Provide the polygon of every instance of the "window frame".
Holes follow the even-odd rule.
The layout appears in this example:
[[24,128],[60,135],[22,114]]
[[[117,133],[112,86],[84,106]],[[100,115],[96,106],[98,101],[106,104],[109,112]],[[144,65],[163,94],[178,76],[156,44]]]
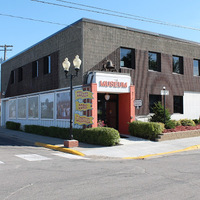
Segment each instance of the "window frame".
[[21,82],[23,79],[23,68],[21,67],[19,68],[18,69],[18,82]]
[[[183,96],[174,95],[173,98],[173,113],[182,114],[184,114],[183,100]],[[178,103],[177,100],[174,99],[177,98],[181,98],[181,99]],[[176,103],[174,102],[177,102],[178,106],[174,104]],[[183,107],[179,109],[178,107]]]
[[15,70],[12,70],[11,73],[11,82],[9,83],[14,84],[15,82]]
[[51,72],[51,56],[49,55],[50,56],[45,56],[43,59],[43,64],[44,64],[43,68],[44,70],[44,74],[50,74]]
[[[161,53],[149,51],[148,54],[148,68],[150,71],[154,71],[161,72]],[[152,63],[151,65],[150,57],[150,53],[152,55],[156,55],[156,59],[155,64],[156,65],[155,68],[151,67]]]
[[[200,76],[200,60],[196,59],[193,59],[193,76],[197,76],[195,77]],[[194,69],[195,65],[194,64],[195,60],[198,64],[197,69],[198,67],[198,73],[196,74],[194,74],[195,70]]]
[[[122,47],[120,49],[120,68],[122,68],[135,69],[135,49]],[[130,65],[129,66],[125,66],[126,65],[124,61],[122,60],[125,56],[122,55],[125,53],[121,52],[126,50],[129,51],[130,51],[131,59],[129,62],[130,62]],[[124,67],[123,65],[122,67],[122,62],[124,62]],[[128,55],[130,53],[125,54]]]
[[[173,70],[172,68],[173,73],[178,74],[179,74],[183,75],[184,73],[184,68],[183,57],[181,56],[173,55],[172,60],[172,64]],[[176,58],[180,59],[179,60],[178,64],[179,62],[179,69],[178,70],[174,69],[176,68],[175,64],[176,66],[175,59]]]
[[32,63],[32,78],[35,78],[39,76],[39,61],[37,60],[33,62]]

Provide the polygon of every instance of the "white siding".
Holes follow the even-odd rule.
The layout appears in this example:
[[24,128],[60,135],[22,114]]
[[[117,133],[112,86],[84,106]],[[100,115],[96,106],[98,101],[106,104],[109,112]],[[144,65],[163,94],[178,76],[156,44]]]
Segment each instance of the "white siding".
[[[50,91],[39,93],[31,94],[24,96],[14,97],[12,98],[2,99],[2,107],[1,120],[2,126],[5,126],[7,120],[8,121],[12,121],[16,122],[21,123],[23,129],[24,124],[25,125],[38,125],[45,126],[50,127],[48,126],[65,127],[69,127],[70,125],[70,120],[68,119],[57,119],[56,116],[57,109],[56,108],[56,95],[58,92],[62,92],[69,91],[69,89],[62,89],[60,90]],[[45,94],[53,94],[54,98],[53,102],[53,111],[54,109],[53,119],[41,119],[41,111],[40,96]],[[18,105],[18,99],[22,98],[26,98],[26,118],[24,119],[19,119],[18,116],[18,106],[17,106],[16,111],[16,119],[10,118],[9,117],[9,100],[17,99],[17,105]],[[36,119],[32,119],[28,118],[28,97],[38,96],[39,98],[39,109],[38,113],[39,117]],[[73,127],[76,128],[81,128],[83,127],[76,124],[74,124]],[[75,111],[75,101],[73,101],[73,114]],[[73,93],[73,100],[74,98],[74,90],[77,89],[81,89],[80,85],[79,87],[74,88]]]

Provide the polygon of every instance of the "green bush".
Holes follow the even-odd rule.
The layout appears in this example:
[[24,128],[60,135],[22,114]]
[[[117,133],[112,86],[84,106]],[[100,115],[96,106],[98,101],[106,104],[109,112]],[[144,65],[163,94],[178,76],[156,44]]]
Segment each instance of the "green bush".
[[[72,131],[74,139],[77,139],[78,141],[87,143],[92,144],[96,144],[100,145],[109,146],[114,145],[119,143],[119,137],[120,139],[119,133],[118,131],[112,128],[104,127],[101,127],[97,128],[77,129],[73,129]],[[41,135],[59,138],[66,139],[70,139],[70,129],[68,128],[52,127],[54,126],[48,127],[41,126],[35,125],[25,125],[25,132],[38,134]]]
[[36,125],[25,125],[25,132],[32,133],[45,136],[55,137],[65,139],[69,139],[69,130],[68,128],[52,127],[54,126],[48,127]]
[[80,141],[92,144],[96,144],[106,146],[112,146],[118,144],[120,140],[120,136],[118,131],[113,128],[105,127],[99,127],[95,128],[91,128],[83,129],[79,137],[79,139]]
[[195,124],[193,120],[187,119],[181,119],[180,122],[182,126],[195,126]]
[[181,123],[179,119],[177,122],[176,120],[176,126],[181,126]]
[[[54,127],[52,126],[48,128],[48,134],[49,136],[63,139],[69,139],[70,137],[69,128]],[[73,133],[74,131],[76,129],[73,129]]]
[[25,128],[25,132],[32,133],[45,136],[49,136],[48,131],[48,127],[41,126],[37,125],[25,125],[24,128]]
[[193,120],[197,126],[198,125],[200,124],[200,119],[193,119]]
[[164,125],[163,123],[149,122],[134,121],[134,122],[129,123],[129,129],[130,135],[142,138],[152,140],[154,140],[159,137],[157,136],[162,133],[164,129]]
[[[155,103],[153,109],[152,107],[154,114],[152,117],[151,115],[150,122],[159,122],[164,123],[164,108],[161,103],[162,102],[157,102],[159,103]],[[167,123],[170,119],[170,114],[168,109],[165,109],[165,123]]]
[[7,121],[6,124],[6,128],[9,129],[16,130],[20,130],[21,124],[19,123],[14,122],[10,121]]
[[165,123],[165,128],[168,129],[174,129],[176,126],[176,121],[174,120],[170,120]]

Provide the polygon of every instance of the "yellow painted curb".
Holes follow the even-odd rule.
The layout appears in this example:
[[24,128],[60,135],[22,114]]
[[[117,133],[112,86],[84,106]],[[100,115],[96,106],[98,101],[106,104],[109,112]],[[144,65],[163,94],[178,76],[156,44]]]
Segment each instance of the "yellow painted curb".
[[37,146],[40,146],[51,149],[67,153],[69,153],[81,156],[86,156],[84,154],[76,150],[74,150],[67,148],[62,147],[54,145],[47,144],[38,142],[35,142],[36,147]]
[[151,154],[143,156],[133,157],[126,157],[122,159],[143,159],[151,157],[153,157],[157,156],[170,154],[182,152],[191,150],[200,149],[200,145],[193,145],[195,146],[186,147],[188,148],[173,151],[160,153],[155,154]]

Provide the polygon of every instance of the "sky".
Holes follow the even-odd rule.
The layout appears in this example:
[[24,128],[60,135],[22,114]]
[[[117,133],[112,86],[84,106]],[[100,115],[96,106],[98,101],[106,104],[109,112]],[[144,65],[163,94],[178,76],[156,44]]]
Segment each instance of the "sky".
[[[116,0],[71,0],[64,2],[64,0],[0,0],[0,45],[13,45],[12,51],[7,51],[7,58],[10,58],[58,31],[67,26],[82,18],[86,18],[134,28],[167,35],[193,41],[200,43],[200,14],[199,10],[200,4],[200,0],[169,0],[165,1],[157,0],[122,0],[124,1]],[[194,30],[161,24],[164,23],[178,25],[184,27],[191,27],[198,30]],[[27,20],[15,17],[30,18],[32,19],[57,23],[57,24],[38,22],[40,21]],[[147,22],[147,20],[152,19],[163,22],[160,24],[156,24],[151,22]],[[0,58],[5,56],[4,55],[3,51],[0,51]],[[90,7],[84,7],[76,4],[83,4]],[[94,12],[90,12],[85,10],[79,10],[82,9],[92,10]],[[114,11],[109,13],[103,9]],[[80,9],[68,8],[70,7],[77,7]],[[95,9],[91,7],[96,7],[101,9]],[[58,4],[62,6],[56,6],[55,4]],[[120,14],[125,13],[130,15]],[[47,3],[41,3],[41,1],[45,2]],[[53,5],[48,3],[53,3]]]

